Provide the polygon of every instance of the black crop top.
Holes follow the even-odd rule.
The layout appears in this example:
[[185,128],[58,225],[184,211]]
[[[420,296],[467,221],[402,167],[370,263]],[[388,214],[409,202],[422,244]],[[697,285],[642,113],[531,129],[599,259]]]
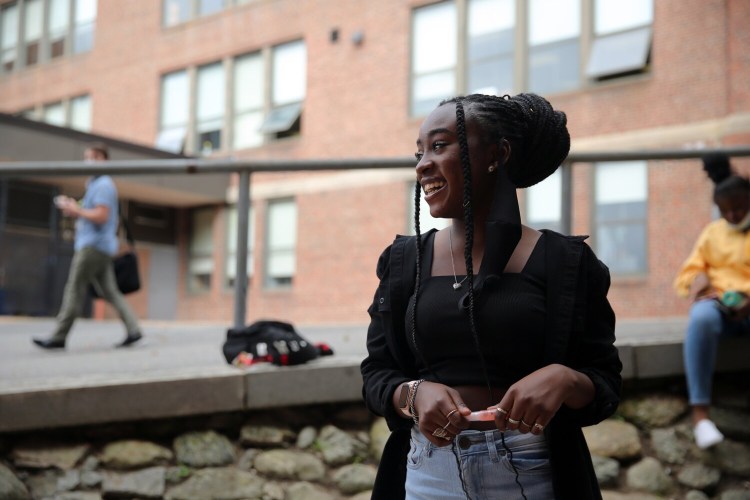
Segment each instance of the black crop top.
[[[542,234],[521,273],[506,273],[486,282],[482,291],[475,296],[475,312],[481,349],[492,386],[506,388],[516,381],[543,366],[545,322],[545,254]],[[409,345],[417,360],[420,377],[438,381],[449,386],[464,385],[486,385],[474,340],[469,325],[468,306],[461,306],[469,288],[466,283],[458,290],[453,290],[454,276],[432,276],[428,275],[421,280],[416,319],[417,327],[416,338],[417,350],[413,344],[411,317],[414,306],[414,294],[410,299],[406,314],[406,329]],[[432,270],[434,234],[425,243],[422,269]]]

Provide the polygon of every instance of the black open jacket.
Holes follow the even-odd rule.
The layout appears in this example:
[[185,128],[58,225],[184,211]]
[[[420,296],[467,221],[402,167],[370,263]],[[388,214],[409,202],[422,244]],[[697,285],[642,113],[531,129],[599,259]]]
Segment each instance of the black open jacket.
[[[621,383],[621,363],[614,342],[615,316],[606,297],[610,282],[608,269],[596,257],[582,237],[563,236],[552,231],[545,231],[547,281],[547,310],[545,324],[545,359],[550,363],[560,363],[584,373],[592,379],[596,393],[594,399],[587,407],[577,410],[562,407],[545,429],[550,448],[556,498],[560,500],[601,499],[601,494],[581,427],[595,424],[612,415],[618,406]],[[418,378],[416,362],[408,346],[405,328],[405,313],[409,298],[413,293],[416,269],[416,237],[398,236],[380,257],[376,268],[380,283],[369,311],[371,318],[367,340],[368,355],[361,364],[365,404],[372,412],[385,418],[392,433],[385,447],[371,498],[389,500],[405,497],[406,460],[412,421],[401,417],[392,406],[392,395],[401,383]],[[477,276],[480,287],[482,278]]]

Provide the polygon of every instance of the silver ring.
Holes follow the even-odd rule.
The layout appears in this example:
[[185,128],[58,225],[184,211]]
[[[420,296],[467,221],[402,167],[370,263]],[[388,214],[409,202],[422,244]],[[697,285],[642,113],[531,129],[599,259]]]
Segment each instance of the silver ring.
[[433,436],[441,438],[445,438],[447,435],[446,430],[443,428],[436,428],[432,433]]
[[523,425],[527,427],[532,428],[532,425],[527,423],[522,419],[521,420],[521,425]]
[[538,423],[535,423],[533,426],[533,428],[540,429],[538,430],[543,431],[545,427],[545,426]]
[[457,410],[459,409],[452,409],[446,416],[446,418],[449,419],[451,415],[459,411]]
[[507,417],[508,413],[508,411],[500,407],[497,407],[496,410],[497,412],[506,417]]
[[507,420],[510,424],[515,425],[519,424],[520,422],[520,420],[516,420],[509,417]]

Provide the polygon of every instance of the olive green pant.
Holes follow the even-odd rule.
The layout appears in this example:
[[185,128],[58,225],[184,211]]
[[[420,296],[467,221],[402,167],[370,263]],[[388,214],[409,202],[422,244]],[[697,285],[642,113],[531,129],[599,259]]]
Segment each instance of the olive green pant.
[[52,338],[65,339],[81,309],[88,293],[88,284],[93,285],[102,297],[115,308],[125,325],[128,334],[139,332],[137,320],[132,310],[117,286],[114,270],[112,257],[91,247],[87,247],[75,252],[64,291],[61,308],[57,317],[57,327]]

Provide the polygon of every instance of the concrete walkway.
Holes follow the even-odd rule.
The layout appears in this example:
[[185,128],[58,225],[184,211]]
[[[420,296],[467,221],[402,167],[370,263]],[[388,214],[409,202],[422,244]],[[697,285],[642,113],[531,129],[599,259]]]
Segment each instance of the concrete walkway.
[[[334,349],[335,355],[294,367],[276,367],[267,363],[246,368],[232,367],[225,362],[221,350],[228,324],[143,321],[144,340],[129,348],[117,349],[111,347],[124,336],[122,325],[116,321],[79,320],[75,325],[65,351],[45,351],[32,344],[32,337],[46,337],[54,326],[54,319],[0,317],[0,433],[54,427],[181,416],[274,407],[360,400],[361,382],[359,364],[365,353],[366,325],[327,327],[296,326],[301,334],[313,342],[326,342]],[[678,318],[655,321],[620,321],[617,328],[620,353],[624,366],[624,378],[645,378],[682,374],[681,346],[686,319]],[[730,344],[722,349],[720,366],[724,369],[750,368],[746,354],[748,343],[741,350]]]

